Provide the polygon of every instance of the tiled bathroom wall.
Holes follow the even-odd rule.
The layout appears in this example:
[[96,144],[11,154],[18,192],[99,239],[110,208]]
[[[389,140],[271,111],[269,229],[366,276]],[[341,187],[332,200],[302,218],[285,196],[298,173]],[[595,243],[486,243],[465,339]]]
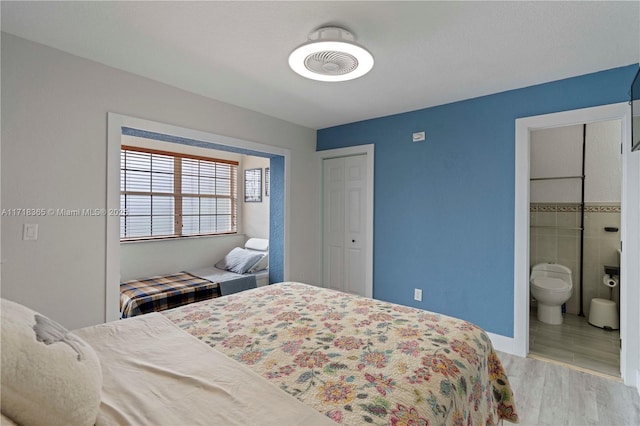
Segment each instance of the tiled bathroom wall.
[[[567,266],[573,271],[574,294],[566,304],[567,313],[579,314],[580,252],[580,232],[581,210],[580,203],[530,203],[530,265],[545,262],[553,262]],[[587,203],[585,207],[584,246],[583,313],[588,317],[591,298],[597,297],[609,299],[611,291],[602,284],[604,265],[619,266],[618,249],[620,245],[620,203]],[[612,296],[617,304],[619,300],[619,287],[614,289]],[[618,228],[618,232],[606,232],[605,227]]]

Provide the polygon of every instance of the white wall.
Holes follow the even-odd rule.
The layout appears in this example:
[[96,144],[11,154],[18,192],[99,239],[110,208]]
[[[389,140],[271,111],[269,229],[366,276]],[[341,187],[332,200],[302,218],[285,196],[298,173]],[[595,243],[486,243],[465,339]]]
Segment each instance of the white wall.
[[[319,283],[319,174],[315,155],[315,131],[280,120],[180,90],[154,81],[108,67],[3,33],[1,37],[2,125],[2,208],[106,208],[106,163],[107,113],[111,112],[291,149],[291,213],[288,234],[290,280],[305,275],[307,283]],[[101,323],[105,317],[105,235],[106,219],[102,217],[65,217],[48,215],[40,217],[2,217],[2,297],[26,304],[71,328]],[[38,241],[21,241],[23,223],[39,223]]]
[[[588,123],[586,131],[585,174],[585,202],[620,202],[622,177],[620,144],[621,124],[619,120]],[[531,133],[531,153],[530,162],[531,178],[567,176],[578,176],[582,174],[582,157],[583,125],[578,125],[536,130]],[[578,204],[581,200],[581,179],[547,180],[531,182],[530,201],[534,203],[574,202]]]
[[[637,342],[640,342],[640,318],[638,318],[637,327],[634,334],[636,344],[633,348],[637,349]],[[640,395],[640,368],[636,368],[636,386]],[[628,245],[636,248],[640,247],[640,232],[636,236],[636,241],[632,242]],[[638,350],[637,355],[637,361],[636,366],[640,366],[640,350]],[[636,212],[640,212],[640,196],[637,201],[638,203]],[[636,162],[640,164],[640,159],[636,158]],[[633,323],[629,326],[633,331]],[[637,304],[640,305],[640,297]],[[635,156],[640,158],[640,154]],[[637,213],[636,218],[640,217]]]
[[610,202],[619,203],[621,199],[622,166],[621,139],[621,120],[614,120],[587,124],[586,132],[586,142],[587,148],[585,158],[586,177],[585,182],[585,202],[605,203]]
[[[262,202],[244,202],[244,194],[241,190],[240,200],[242,232],[249,238],[260,238],[269,239],[270,196],[265,196],[265,168],[270,167],[270,160],[265,158],[243,155],[242,162],[242,176],[244,176],[243,171],[249,169],[262,168]],[[243,182],[243,178],[239,181]]]
[[155,275],[169,274],[213,265],[221,259],[234,247],[242,247],[247,239],[244,234],[209,237],[196,237],[185,239],[174,239],[158,241],[151,240],[147,241],[121,243],[121,254],[120,258],[121,274],[120,278],[122,281]]

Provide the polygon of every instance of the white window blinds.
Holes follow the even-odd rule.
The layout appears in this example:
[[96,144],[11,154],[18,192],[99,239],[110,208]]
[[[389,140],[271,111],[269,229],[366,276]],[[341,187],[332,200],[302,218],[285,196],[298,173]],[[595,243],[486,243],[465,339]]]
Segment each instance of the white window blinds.
[[120,231],[121,240],[125,240],[236,233],[237,229],[236,225],[237,207],[237,162],[124,146],[121,149],[121,208],[126,213],[121,216]]

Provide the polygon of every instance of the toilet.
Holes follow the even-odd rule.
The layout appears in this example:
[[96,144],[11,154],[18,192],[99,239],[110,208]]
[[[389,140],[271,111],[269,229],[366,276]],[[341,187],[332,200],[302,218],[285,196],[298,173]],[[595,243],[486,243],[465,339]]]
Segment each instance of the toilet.
[[539,321],[548,324],[557,325],[562,324],[563,320],[562,311],[562,305],[571,297],[573,288],[572,279],[572,271],[567,267],[559,264],[547,263],[541,263],[533,266],[531,271],[530,282],[530,288],[531,294],[537,301],[537,317]]

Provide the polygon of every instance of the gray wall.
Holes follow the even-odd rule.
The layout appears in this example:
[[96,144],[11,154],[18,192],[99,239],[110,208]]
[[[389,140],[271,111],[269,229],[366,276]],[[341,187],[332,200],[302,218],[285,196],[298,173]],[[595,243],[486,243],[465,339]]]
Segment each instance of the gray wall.
[[[314,284],[319,282],[319,174],[315,151],[316,131],[190,93],[3,33],[1,37],[2,119],[1,195],[3,208],[97,209],[106,207],[106,165],[107,113],[111,112],[290,149],[291,153],[291,188],[289,225],[290,279],[299,279]],[[1,296],[25,304],[71,328],[101,323],[105,317],[105,217],[66,217],[48,215],[40,217],[2,216],[2,271]],[[22,241],[23,223],[38,223],[39,236],[37,241]]]

